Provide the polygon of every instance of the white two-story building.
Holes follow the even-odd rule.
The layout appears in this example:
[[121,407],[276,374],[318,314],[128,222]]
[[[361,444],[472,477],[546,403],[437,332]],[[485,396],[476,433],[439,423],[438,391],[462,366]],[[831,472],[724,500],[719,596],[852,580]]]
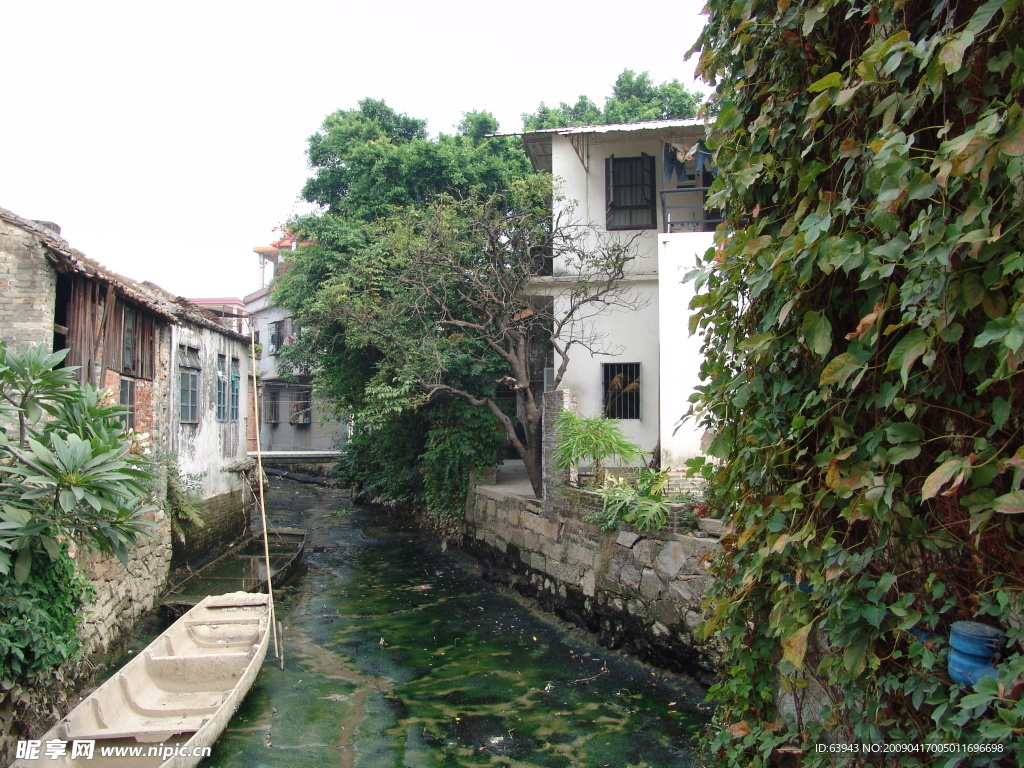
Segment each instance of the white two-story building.
[[[634,300],[632,308],[612,307],[591,320],[592,327],[580,330],[598,341],[591,352],[575,351],[560,386],[575,392],[582,415],[602,415],[619,420],[626,435],[648,452],[660,449],[662,467],[673,470],[700,452],[701,434],[693,419],[682,421],[699,378],[701,339],[689,336],[688,323],[693,284],[683,284],[683,276],[697,265],[698,257],[713,246],[713,232],[719,220],[716,212],[705,210],[704,204],[713,175],[712,158],[703,141],[707,131],[703,120],[671,120],[641,123],[571,127],[526,133],[522,138],[535,169],[552,173],[556,183],[555,205],[579,224],[592,226],[596,237],[634,241],[635,254],[626,276]],[[567,275],[571,270],[555,258],[552,279]]]

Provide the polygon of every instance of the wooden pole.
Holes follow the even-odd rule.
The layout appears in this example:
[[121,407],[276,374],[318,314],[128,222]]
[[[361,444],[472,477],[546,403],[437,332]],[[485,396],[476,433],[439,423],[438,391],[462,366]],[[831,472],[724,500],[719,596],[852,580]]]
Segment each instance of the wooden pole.
[[254,323],[251,319],[250,325],[253,398],[256,426],[257,479],[259,490],[259,504],[263,535],[264,551],[267,574],[267,584],[271,626],[273,634],[275,658],[281,658],[278,646],[278,636],[272,585],[271,563],[269,553],[268,531],[265,510],[265,500],[263,484],[263,469],[261,448],[259,398],[257,382],[257,369],[255,351],[255,332]]

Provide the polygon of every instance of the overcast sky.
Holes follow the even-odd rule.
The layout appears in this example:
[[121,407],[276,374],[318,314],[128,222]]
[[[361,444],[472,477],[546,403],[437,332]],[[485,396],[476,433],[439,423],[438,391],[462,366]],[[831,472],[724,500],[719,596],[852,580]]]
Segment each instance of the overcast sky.
[[413,117],[427,119],[431,133],[451,133],[465,111],[490,110],[506,132],[521,129],[520,114],[586,94],[601,105],[621,70],[649,71],[656,83],[677,78],[692,87],[695,58],[683,61],[703,25],[703,0],[641,5],[619,2],[570,3],[530,0],[511,3],[461,2],[331,2],[327,0],[133,2],[5,0],[0,65],[6,83],[0,113],[0,205],[24,217],[56,221],[71,245],[116,271],[187,297],[240,296],[260,288],[259,261],[251,249],[279,238],[275,229],[300,207],[299,194],[307,175],[306,140],[334,110],[355,108],[361,98],[374,97]]

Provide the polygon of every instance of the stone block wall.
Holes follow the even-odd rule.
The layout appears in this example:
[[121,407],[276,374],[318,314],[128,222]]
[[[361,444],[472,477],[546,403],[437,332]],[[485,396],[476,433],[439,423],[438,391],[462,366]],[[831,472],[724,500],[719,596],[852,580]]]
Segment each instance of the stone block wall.
[[142,617],[157,606],[159,597],[166,588],[171,559],[170,531],[166,513],[159,510],[148,517],[157,523],[156,538],[142,537],[136,547],[129,550],[129,559],[126,566],[113,556],[96,553],[78,555],[78,562],[96,589],[96,594],[80,629],[83,644],[82,649],[86,657],[107,654],[124,633],[130,631]]
[[668,669],[686,673],[707,684],[713,679],[718,655],[695,638],[703,595],[709,584],[704,557],[719,545],[717,538],[701,534],[682,534],[664,530],[646,534],[626,530],[606,532],[579,519],[587,514],[587,501],[570,491],[564,500],[555,504],[504,492],[495,486],[479,486],[470,492],[462,547],[481,561],[484,574],[538,600],[542,607],[597,634],[604,645],[625,650]]

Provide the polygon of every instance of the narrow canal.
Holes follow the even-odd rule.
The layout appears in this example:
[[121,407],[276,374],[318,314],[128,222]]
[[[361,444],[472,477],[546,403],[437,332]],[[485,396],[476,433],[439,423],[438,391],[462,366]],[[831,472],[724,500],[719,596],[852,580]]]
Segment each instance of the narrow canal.
[[255,685],[203,768],[247,768],[259,766],[367,768],[419,768],[451,766],[674,768],[691,765],[691,742],[708,718],[700,688],[589,643],[588,635],[558,627],[534,614],[528,606],[478,577],[473,560],[392,524],[373,511],[350,507],[345,493],[291,484],[277,484],[267,502],[271,524],[304,526],[311,531],[304,569],[288,586],[277,613],[284,626],[284,671],[270,655]]

